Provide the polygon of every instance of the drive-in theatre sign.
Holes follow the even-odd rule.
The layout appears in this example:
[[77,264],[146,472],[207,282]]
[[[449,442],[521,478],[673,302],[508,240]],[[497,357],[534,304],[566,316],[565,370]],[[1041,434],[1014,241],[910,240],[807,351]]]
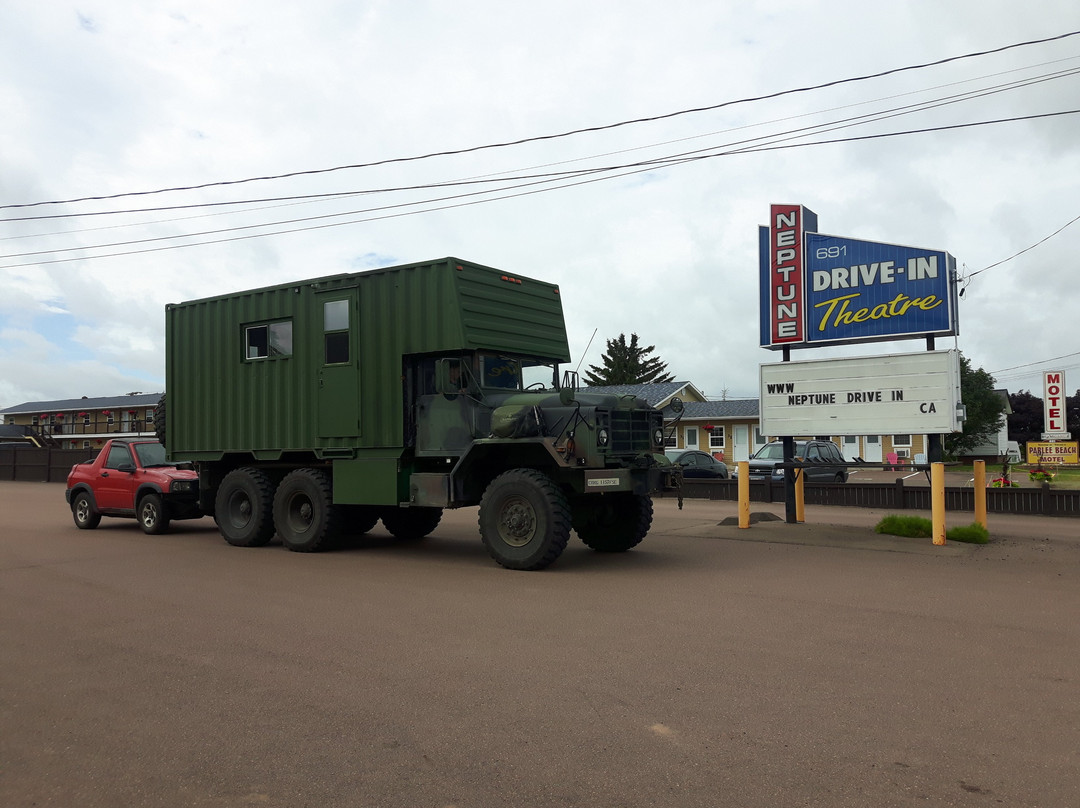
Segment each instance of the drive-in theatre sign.
[[817,215],[798,204],[773,205],[770,210],[770,225],[759,229],[760,296],[760,344],[768,349],[797,348],[958,334],[955,259],[945,251],[860,240],[817,233]]

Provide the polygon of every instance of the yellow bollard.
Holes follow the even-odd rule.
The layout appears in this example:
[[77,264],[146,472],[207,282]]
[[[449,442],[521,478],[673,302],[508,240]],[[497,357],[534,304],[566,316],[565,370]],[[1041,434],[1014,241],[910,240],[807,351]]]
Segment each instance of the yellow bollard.
[[737,464],[738,476],[739,520],[739,528],[747,528],[750,526],[749,475],[749,465],[748,461],[740,461]]
[[942,462],[933,462],[931,467],[932,515],[932,533],[934,545],[946,545],[944,465]]
[[974,496],[975,522],[984,528],[987,528],[987,498],[986,483],[985,460],[976,460],[974,463]]
[[805,474],[803,470],[799,468],[795,482],[795,501],[796,523],[805,523],[805,505],[804,492]]

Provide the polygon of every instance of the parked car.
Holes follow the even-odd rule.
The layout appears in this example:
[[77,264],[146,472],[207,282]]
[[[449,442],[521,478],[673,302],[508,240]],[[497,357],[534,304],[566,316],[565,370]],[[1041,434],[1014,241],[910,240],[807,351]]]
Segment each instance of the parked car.
[[671,459],[673,463],[683,467],[683,476],[688,479],[695,478],[728,479],[729,473],[727,465],[706,452],[697,450],[684,451]]
[[[808,481],[841,483],[848,481],[846,462],[838,446],[830,441],[812,440],[797,440],[795,444],[795,458],[802,458],[806,465],[803,470]],[[771,478],[777,480],[783,480],[785,470],[775,466],[783,461],[783,441],[774,441],[763,445],[749,460],[749,475],[751,480]]]
[[198,506],[198,475],[193,469],[180,467],[167,461],[164,447],[153,439],[112,439],[106,443],[95,459],[74,465],[67,478],[66,499],[71,508],[75,525],[81,529],[95,529],[103,516],[136,518],[142,530],[149,535],[167,531],[171,519],[199,518],[203,515]]

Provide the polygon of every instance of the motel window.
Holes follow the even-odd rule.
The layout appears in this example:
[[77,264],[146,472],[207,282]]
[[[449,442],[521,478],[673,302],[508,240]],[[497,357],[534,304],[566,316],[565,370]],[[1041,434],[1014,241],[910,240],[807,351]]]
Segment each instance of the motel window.
[[714,426],[712,430],[709,434],[709,445],[710,449],[723,449],[725,446],[725,426]]
[[902,435],[892,435],[892,443],[894,447],[911,447],[911,434],[904,434]]

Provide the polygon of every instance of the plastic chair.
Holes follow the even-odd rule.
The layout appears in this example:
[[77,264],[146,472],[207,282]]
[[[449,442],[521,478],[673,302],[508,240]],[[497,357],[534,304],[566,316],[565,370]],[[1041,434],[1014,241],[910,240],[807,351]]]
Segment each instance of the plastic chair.
[[886,470],[894,470],[895,467],[899,471],[898,456],[896,452],[890,452],[886,454]]

